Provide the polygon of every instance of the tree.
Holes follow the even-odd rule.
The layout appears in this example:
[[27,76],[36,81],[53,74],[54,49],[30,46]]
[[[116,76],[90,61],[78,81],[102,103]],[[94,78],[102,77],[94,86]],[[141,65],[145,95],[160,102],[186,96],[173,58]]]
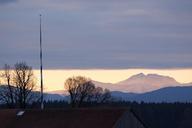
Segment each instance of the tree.
[[4,68],[3,68],[4,70],[1,75],[1,78],[3,78],[4,82],[5,85],[2,85],[0,89],[0,101],[6,104],[7,104],[8,107],[12,108],[16,105],[20,108],[25,108],[27,104],[35,100],[36,97],[34,96],[38,96],[33,92],[32,92],[35,88],[36,84],[35,83],[35,78],[33,72],[32,67],[28,66],[25,62],[19,62],[21,63],[16,63],[12,69],[11,68],[9,65],[5,64]]
[[10,65],[6,64],[5,64],[3,68],[3,72],[1,73],[1,77],[5,82],[6,86],[2,86],[1,88],[0,95],[0,100],[6,104],[7,104],[8,107],[13,108],[14,106],[14,94],[13,90],[14,92],[13,86],[11,86],[11,79],[12,75],[11,73],[11,69]]
[[95,89],[93,94],[93,98],[95,102],[99,103],[103,103],[107,102],[111,100],[111,95],[110,90],[101,88],[102,87],[98,87],[96,88]]
[[72,107],[76,107],[79,106],[78,103],[81,98],[81,102],[83,99],[84,101],[84,98],[86,94],[83,94],[82,99],[80,96],[80,91],[83,91],[83,93],[85,93],[88,91],[84,91],[83,84],[84,86],[85,84],[88,80],[87,78],[79,76],[75,77],[72,77],[67,79],[64,85],[64,88],[69,92],[70,96],[70,100]]
[[81,84],[77,87],[77,96],[78,106],[80,107],[81,106],[83,102],[88,101],[86,102],[91,101],[92,97],[93,97],[93,93],[95,89],[95,86],[91,81],[87,80],[89,81],[85,81],[85,83]]
[[72,107],[79,107],[83,104],[81,103],[94,101],[101,103],[105,102],[109,99],[111,95],[109,90],[102,91],[104,90],[101,88],[96,88],[94,84],[93,84],[91,80],[85,77],[79,76],[75,77],[71,77],[66,80],[64,86],[65,89],[69,92],[70,96],[70,102]]
[[16,63],[14,66],[13,82],[15,86],[15,94],[16,102],[19,106],[21,108],[25,108],[27,104],[28,103],[33,100],[33,96],[34,96],[32,92],[35,88],[35,86],[36,86],[33,72],[32,67],[28,66],[25,62],[19,62],[21,63]]

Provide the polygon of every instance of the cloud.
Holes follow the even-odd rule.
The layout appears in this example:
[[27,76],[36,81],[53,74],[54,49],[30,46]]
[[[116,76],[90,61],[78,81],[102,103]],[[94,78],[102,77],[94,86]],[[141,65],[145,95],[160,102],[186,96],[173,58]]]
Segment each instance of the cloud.
[[24,0],[20,0],[19,3],[12,6],[5,6],[0,9],[0,40],[1,44],[0,51],[0,65],[6,62],[14,64],[17,61],[26,61],[38,69],[39,61],[39,18],[38,14],[43,10],[43,36],[44,58],[45,68],[107,68],[152,67],[164,68],[169,67],[192,67],[192,42],[192,14],[192,2],[188,0],[187,1],[173,0],[168,1],[164,0],[159,1],[149,0],[136,1],[130,0],[56,0],[34,0],[28,1]]
[[19,0],[0,0],[0,4],[7,4],[17,2]]

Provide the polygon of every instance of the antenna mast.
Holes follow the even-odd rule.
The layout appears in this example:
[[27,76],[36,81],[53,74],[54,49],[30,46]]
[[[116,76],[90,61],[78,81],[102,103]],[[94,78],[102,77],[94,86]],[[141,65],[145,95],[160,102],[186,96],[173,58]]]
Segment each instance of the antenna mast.
[[42,36],[41,23],[41,16],[42,16],[40,13],[40,69],[41,83],[41,110],[45,109],[44,108],[43,97],[43,69],[42,56]]

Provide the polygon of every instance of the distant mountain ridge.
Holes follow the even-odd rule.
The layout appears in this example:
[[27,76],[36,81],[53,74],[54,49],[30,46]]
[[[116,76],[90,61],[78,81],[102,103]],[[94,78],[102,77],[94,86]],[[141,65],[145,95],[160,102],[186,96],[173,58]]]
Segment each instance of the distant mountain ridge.
[[[99,87],[106,88],[112,91],[117,91],[133,93],[141,93],[150,92],[161,88],[168,87],[184,86],[188,86],[192,85],[192,83],[182,84],[178,82],[173,78],[172,77],[155,74],[146,74],[141,73],[134,75],[125,80],[119,82],[114,84],[110,83],[105,83],[92,80],[92,81],[95,85],[95,86]],[[54,94],[67,95],[67,92],[62,90],[56,90],[54,91],[48,92],[46,93]]]
[[145,93],[140,94],[132,93],[128,93],[120,92],[116,91],[112,92],[112,96],[116,98],[117,98],[117,100],[129,101],[133,101],[142,102],[140,101],[147,102],[157,102],[155,103],[166,102],[170,103],[177,102],[192,102],[192,86],[183,87],[179,87],[179,86],[177,87],[167,87],[163,88],[153,91]]
[[[114,84],[110,83],[104,83],[96,81],[92,82],[97,86],[110,89],[111,91],[112,96],[117,100],[134,101],[142,102],[140,101],[149,102],[192,102],[192,83],[182,84],[178,82],[174,79],[172,77],[159,75],[157,74],[148,74],[146,75],[142,73],[136,75],[134,75],[127,79]],[[67,95],[67,92],[62,90],[56,90],[58,91],[48,92],[48,93],[61,95],[62,94]]]
[[[111,94],[115,101],[126,101],[147,102],[153,102],[158,103],[165,102],[169,103],[180,102],[188,102],[192,103],[192,85],[190,86],[185,86],[167,87],[156,90],[150,92],[142,93],[130,93],[118,91],[112,91]],[[68,100],[68,97],[63,95],[64,96],[57,94],[49,94],[47,93],[46,101],[47,100],[52,100],[50,101],[57,100]]]
[[103,88],[107,88],[111,90],[112,91],[117,91],[130,92],[139,93],[148,92],[162,88],[166,87],[175,86],[181,86],[181,83],[177,82],[174,78],[168,76],[164,76],[156,74],[148,74],[146,75],[142,73],[136,75],[134,75],[127,79],[114,84],[109,83],[105,83],[94,81],[93,82],[95,85]]
[[[104,83],[96,81],[92,82],[97,86],[110,89],[113,97],[118,100],[132,101],[136,101],[141,102],[139,101],[150,102],[192,102],[192,83],[184,84],[182,84],[178,82],[174,79],[168,76],[164,76],[156,74],[148,74],[146,75],[142,73],[136,75],[134,75],[127,79],[114,84],[110,83]],[[57,91],[48,92],[44,93],[44,98],[46,101],[51,100],[51,101],[58,100],[67,100],[68,98],[67,99],[68,94],[67,91],[61,90],[55,90]]]
[[[130,93],[118,91],[112,91],[111,94],[115,101],[120,101],[118,100],[126,101],[149,102],[153,102],[158,103],[165,102],[169,103],[178,102],[188,102],[192,103],[192,84],[191,86],[187,86],[183,87],[179,86],[175,87],[167,87],[159,89],[154,91],[143,93]],[[63,100],[68,101],[69,99],[68,95],[55,94],[45,93],[44,94],[44,100],[47,101],[55,101],[55,100],[59,101]],[[38,92],[33,92],[36,93],[40,93]],[[1,90],[1,85],[0,88]]]
[[56,94],[64,96],[67,96],[68,94],[68,92],[63,90],[56,90],[52,91],[45,92],[48,94]]

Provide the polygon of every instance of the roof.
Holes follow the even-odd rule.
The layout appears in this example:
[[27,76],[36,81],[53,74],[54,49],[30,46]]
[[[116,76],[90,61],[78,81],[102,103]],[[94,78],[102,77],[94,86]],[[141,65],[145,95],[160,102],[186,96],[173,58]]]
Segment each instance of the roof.
[[21,116],[17,116],[18,110],[0,110],[0,120],[1,124],[1,128],[65,128],[111,128],[116,127],[120,128],[125,125],[130,124],[131,128],[133,128],[134,124],[138,128],[138,124],[143,128],[142,124],[135,118],[133,114],[127,114],[131,112],[127,109],[112,109],[106,108],[108,109],[51,109],[40,111],[42,110],[25,110],[24,114]]

